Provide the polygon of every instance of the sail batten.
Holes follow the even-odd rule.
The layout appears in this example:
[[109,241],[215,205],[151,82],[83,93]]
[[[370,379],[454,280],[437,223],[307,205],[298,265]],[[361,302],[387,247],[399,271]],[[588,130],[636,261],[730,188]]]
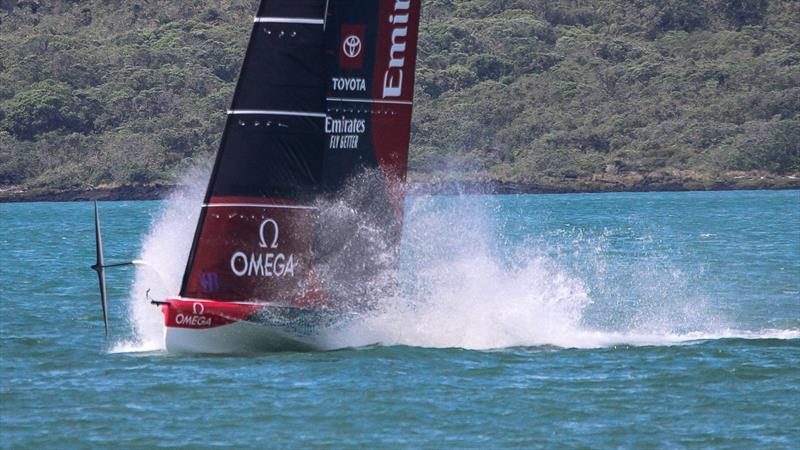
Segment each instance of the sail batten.
[[255,17],[254,22],[259,23],[286,23],[305,24],[320,25],[324,25],[325,21],[321,18],[319,19],[314,18],[288,17]]
[[384,104],[407,105],[411,105],[414,103],[412,101],[400,100],[389,100],[375,99],[351,98],[327,97],[326,100],[330,102],[342,102],[363,103]]
[[286,209],[318,210],[318,208],[313,206],[297,205],[284,205],[268,203],[213,203],[203,205],[204,208],[230,208],[234,207],[239,208],[263,208]]
[[264,110],[228,110],[226,114],[233,115],[274,115],[291,116],[310,117],[325,118],[328,114],[321,112],[314,112],[292,111]]

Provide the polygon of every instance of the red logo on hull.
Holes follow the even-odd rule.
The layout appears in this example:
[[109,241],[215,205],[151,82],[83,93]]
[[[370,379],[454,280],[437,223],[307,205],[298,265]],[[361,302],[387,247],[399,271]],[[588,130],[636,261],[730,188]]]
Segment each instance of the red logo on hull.
[[258,305],[206,301],[169,299],[162,309],[165,320],[165,326],[172,328],[205,329],[214,328],[244,320],[259,309]]

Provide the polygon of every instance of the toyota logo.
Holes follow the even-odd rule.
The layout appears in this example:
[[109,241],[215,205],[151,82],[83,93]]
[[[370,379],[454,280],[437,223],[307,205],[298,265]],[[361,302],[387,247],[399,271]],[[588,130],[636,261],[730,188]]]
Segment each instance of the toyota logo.
[[362,48],[362,44],[361,39],[355,35],[351,35],[344,39],[343,46],[343,51],[345,55],[349,58],[355,58],[359,56],[361,52]]

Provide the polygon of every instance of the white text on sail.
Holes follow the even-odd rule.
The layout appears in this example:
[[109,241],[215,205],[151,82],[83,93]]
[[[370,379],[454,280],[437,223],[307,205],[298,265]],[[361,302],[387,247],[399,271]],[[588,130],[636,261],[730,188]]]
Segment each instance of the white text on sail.
[[389,63],[384,75],[383,92],[383,98],[392,97],[401,97],[403,85],[403,68],[405,64],[406,40],[408,32],[408,25],[410,4],[412,0],[396,0],[394,7],[394,14],[390,15],[388,19],[394,27],[392,31],[391,46],[389,53]]

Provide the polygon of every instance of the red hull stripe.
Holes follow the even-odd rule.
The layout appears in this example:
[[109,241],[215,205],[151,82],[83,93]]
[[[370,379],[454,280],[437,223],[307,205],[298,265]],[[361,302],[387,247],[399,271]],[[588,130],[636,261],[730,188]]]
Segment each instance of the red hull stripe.
[[245,320],[254,313],[267,305],[261,304],[250,304],[219,302],[206,300],[186,299],[170,299],[162,307],[166,327],[171,328],[204,329],[214,328]]

